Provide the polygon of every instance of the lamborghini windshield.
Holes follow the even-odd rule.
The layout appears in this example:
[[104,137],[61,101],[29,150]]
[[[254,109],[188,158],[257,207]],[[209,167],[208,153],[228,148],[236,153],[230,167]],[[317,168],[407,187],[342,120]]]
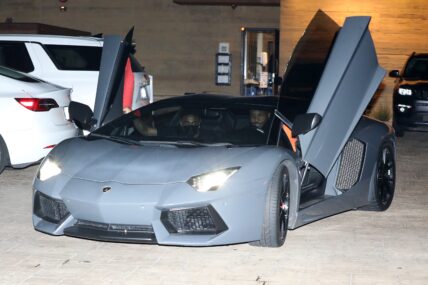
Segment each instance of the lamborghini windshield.
[[89,136],[107,138],[135,143],[167,143],[199,146],[224,144],[231,145],[263,145],[269,143],[269,134],[272,128],[274,104],[256,104],[242,98],[243,100],[171,100],[166,103],[160,102],[138,109],[107,124],[94,132]]

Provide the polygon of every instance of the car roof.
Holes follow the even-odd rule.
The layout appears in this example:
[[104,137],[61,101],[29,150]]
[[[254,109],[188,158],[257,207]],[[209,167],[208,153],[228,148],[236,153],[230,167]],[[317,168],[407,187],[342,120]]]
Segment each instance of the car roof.
[[428,57],[428,53],[419,53],[413,52],[411,56],[409,57],[421,57],[425,58]]
[[102,38],[93,37],[85,36],[74,36],[52,35],[28,34],[0,34],[0,41],[11,41],[34,42],[38,42],[44,44],[58,44],[81,45],[88,45],[90,46],[95,45],[99,45],[103,42]]

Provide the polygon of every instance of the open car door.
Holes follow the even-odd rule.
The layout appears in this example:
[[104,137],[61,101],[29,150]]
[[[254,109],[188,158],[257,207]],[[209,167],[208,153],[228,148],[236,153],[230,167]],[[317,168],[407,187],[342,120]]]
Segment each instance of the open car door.
[[133,28],[132,28],[123,40],[120,36],[105,36],[104,41],[102,54],[96,95],[93,118],[95,122],[93,129],[96,129],[105,124],[122,115],[123,113],[123,85],[126,62],[130,54],[132,46]]
[[315,16],[297,45],[290,60],[284,78],[278,110],[293,121],[295,116],[306,112],[319,114],[322,118],[317,127],[305,134],[299,135],[299,138],[303,160],[313,166],[326,177],[330,171],[386,73],[379,65],[372,38],[368,29],[370,17],[347,17],[342,29],[320,10]]

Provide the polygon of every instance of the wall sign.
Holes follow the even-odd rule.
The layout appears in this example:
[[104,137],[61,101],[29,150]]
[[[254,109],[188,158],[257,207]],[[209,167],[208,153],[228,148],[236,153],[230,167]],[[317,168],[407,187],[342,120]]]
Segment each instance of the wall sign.
[[231,84],[231,54],[227,53],[217,53],[216,56],[216,75],[215,84],[218,85],[230,86]]

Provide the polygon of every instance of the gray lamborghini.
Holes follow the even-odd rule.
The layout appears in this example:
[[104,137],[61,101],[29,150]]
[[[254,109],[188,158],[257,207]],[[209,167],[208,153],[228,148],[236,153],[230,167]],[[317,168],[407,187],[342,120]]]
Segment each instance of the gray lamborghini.
[[385,124],[365,117],[363,113],[384,76],[384,70],[379,67],[372,39],[368,28],[370,17],[349,17],[341,28],[320,11],[311,22],[295,49],[285,72],[280,96],[246,97],[194,94],[159,101],[125,115],[121,114],[121,93],[123,81],[123,71],[132,33],[123,40],[119,37],[106,37],[101,62],[101,69],[94,112],[84,105],[72,102],[70,109],[71,117],[80,128],[92,131],[88,135],[67,140],[56,146],[41,164],[33,185],[33,223],[36,230],[53,235],[63,235],[105,241],[194,246],[208,246],[248,242],[258,246],[279,247],[284,243],[287,231],[326,217],[352,209],[387,210],[393,198],[395,183],[395,139],[393,129]]

